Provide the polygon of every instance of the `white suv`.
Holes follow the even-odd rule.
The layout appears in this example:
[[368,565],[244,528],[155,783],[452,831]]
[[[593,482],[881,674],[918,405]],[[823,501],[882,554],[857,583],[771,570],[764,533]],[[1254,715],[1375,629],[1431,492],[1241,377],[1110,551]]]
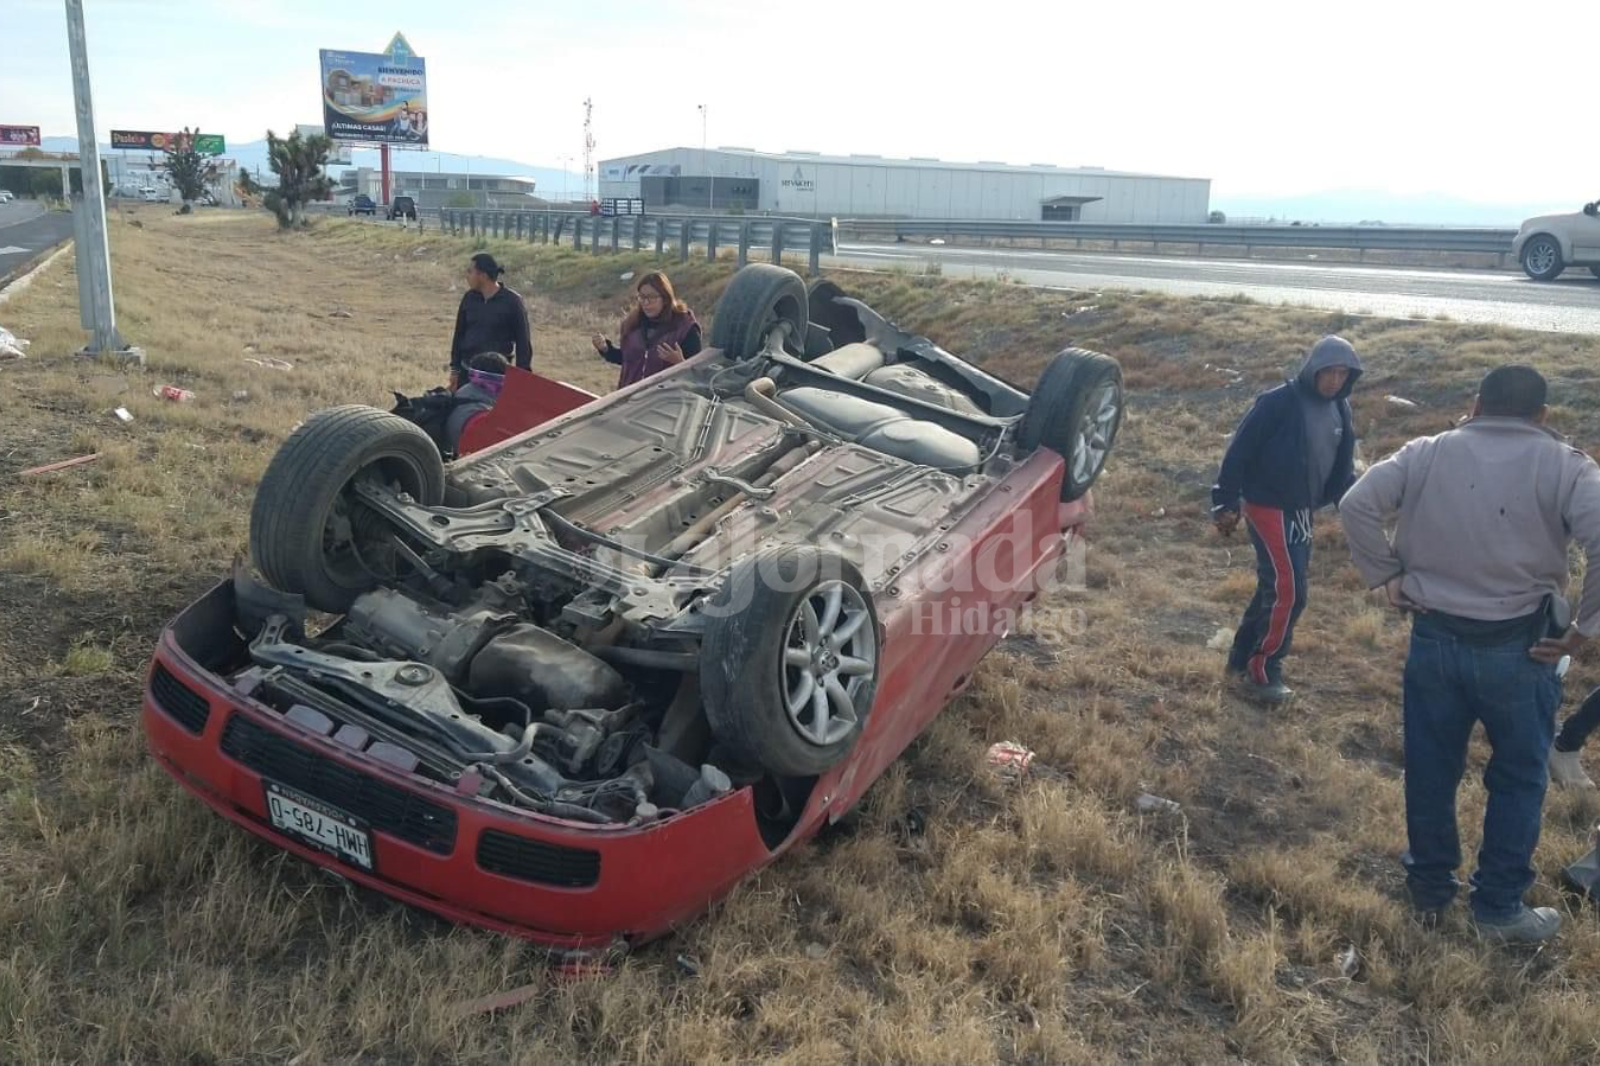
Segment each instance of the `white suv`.
[[1600,279],[1600,201],[1585,204],[1581,212],[1540,216],[1524,221],[1513,242],[1512,252],[1530,278],[1541,281],[1554,280],[1567,266],[1583,266]]

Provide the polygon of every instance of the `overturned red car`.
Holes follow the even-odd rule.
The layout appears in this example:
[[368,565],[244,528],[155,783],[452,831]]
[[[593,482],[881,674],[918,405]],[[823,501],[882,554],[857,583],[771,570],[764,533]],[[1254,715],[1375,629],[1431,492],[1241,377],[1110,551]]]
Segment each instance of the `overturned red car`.
[[903,330],[825,280],[809,288],[788,269],[760,263],[739,271],[717,306],[707,350],[655,376],[600,398],[515,369],[495,408],[470,426],[451,462],[416,422],[380,408],[348,405],[313,414],[281,446],[258,488],[249,531],[256,576],[241,565],[163,630],[144,692],[143,721],[154,758],[185,788],[248,831],[348,879],[437,914],[574,952],[615,949],[663,935],[850,808],[956,693],[1052,576],[1089,513],[1089,490],[1105,464],[1122,418],[1121,372],[1112,358],[1072,348],[1058,354],[1028,393]]

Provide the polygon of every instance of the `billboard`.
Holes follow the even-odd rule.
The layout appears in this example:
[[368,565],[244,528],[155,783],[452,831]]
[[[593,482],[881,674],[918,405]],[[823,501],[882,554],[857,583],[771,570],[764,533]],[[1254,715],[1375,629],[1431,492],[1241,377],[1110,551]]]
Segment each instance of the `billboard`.
[[329,136],[338,141],[378,143],[425,147],[428,143],[425,60],[414,55],[405,39],[397,33],[385,53],[370,53],[320,50],[324,126]]
[[41,132],[39,126],[0,125],[0,145],[13,146],[26,146],[37,147],[41,145]]
[[[333,139],[326,161],[331,164],[352,164],[352,149],[350,144]],[[309,124],[297,124],[296,129],[303,138],[311,136],[325,136],[326,132],[324,126]]]
[[[177,147],[184,137],[182,133],[120,130],[110,130],[111,148],[122,150],[143,150],[166,151]],[[213,156],[222,155],[226,149],[224,135],[202,133],[194,138],[194,149],[198,154]]]

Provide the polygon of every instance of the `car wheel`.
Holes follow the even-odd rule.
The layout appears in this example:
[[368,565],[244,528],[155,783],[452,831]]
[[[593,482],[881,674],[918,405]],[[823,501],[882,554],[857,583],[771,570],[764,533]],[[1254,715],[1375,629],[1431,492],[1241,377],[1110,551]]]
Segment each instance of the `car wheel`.
[[1563,271],[1564,265],[1559,245],[1553,236],[1540,235],[1531,239],[1523,248],[1521,260],[1524,271],[1531,279],[1543,281],[1553,280]]
[[1120,365],[1108,355],[1071,347],[1058,354],[1046,368],[1030,398],[1017,433],[1022,451],[1030,453],[1042,445],[1060,455],[1066,463],[1061,489],[1062,501],[1074,501],[1087,493],[1105,467],[1122,420],[1124,398]]
[[1598,279],[1600,279],[1600,265],[1597,265],[1589,267],[1591,274]]
[[699,677],[707,718],[717,740],[737,758],[778,777],[817,776],[838,763],[856,743],[876,695],[880,658],[878,621],[872,597],[859,570],[840,554],[811,547],[794,545],[763,550],[735,565],[725,585],[703,610],[707,618]]
[[257,490],[250,516],[251,558],[269,584],[283,592],[302,595],[313,609],[342,614],[360,594],[376,586],[392,572],[394,560],[382,520],[359,501],[352,490],[358,480],[369,479],[392,486],[422,505],[439,504],[444,496],[444,471],[438,449],[423,429],[397,415],[364,405],[345,405],[317,412],[296,428],[275,454]]
[[777,325],[787,323],[788,330],[782,346],[791,354],[802,354],[808,329],[807,295],[803,281],[791,270],[772,264],[749,264],[737,272],[716,306],[711,331],[711,346],[720,349],[731,358],[742,360],[759,355],[766,347],[768,335]]

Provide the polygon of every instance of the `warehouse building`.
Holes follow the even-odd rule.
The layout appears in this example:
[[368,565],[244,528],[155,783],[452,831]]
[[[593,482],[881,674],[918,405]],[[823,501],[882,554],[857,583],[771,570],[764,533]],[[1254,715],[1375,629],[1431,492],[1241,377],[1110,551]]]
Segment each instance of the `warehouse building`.
[[742,148],[675,148],[603,161],[598,169],[600,198],[643,198],[646,211],[699,210],[756,212],[813,217],[878,217],[1151,223],[1206,223],[1209,210],[1209,180],[1119,172],[1092,167],[1068,168],[1042,164],[1017,165],[995,162],[959,163],[926,158],[890,159],[869,155],[830,156],[808,151],[768,153]]
[[[447,207],[502,209],[526,209],[536,206],[534,199],[535,181],[530,178],[515,176],[477,175],[428,171],[391,171],[391,196],[412,196],[420,210],[432,210]],[[338,179],[337,195],[342,199],[363,194],[382,204],[381,170],[369,167],[350,167]]]

